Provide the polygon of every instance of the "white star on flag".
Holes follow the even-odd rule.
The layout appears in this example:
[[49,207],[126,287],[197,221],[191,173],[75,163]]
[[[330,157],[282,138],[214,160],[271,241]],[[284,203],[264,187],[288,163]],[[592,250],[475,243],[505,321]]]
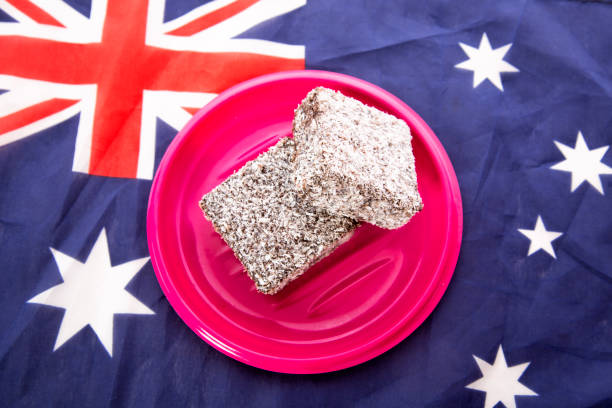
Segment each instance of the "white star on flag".
[[538,215],[534,230],[522,229],[518,229],[518,231],[530,240],[530,245],[528,255],[529,256],[541,249],[543,250],[556,259],[556,255],[552,246],[552,242],[563,234],[559,232],[551,231],[547,231],[540,215]]
[[483,33],[479,47],[475,48],[460,42],[459,45],[469,58],[469,59],[460,63],[455,65],[456,68],[473,71],[473,88],[475,88],[487,79],[500,90],[503,91],[503,87],[500,74],[503,72],[519,72],[518,69],[504,60],[506,54],[512,45],[512,42],[496,49],[492,48],[486,33]]
[[591,184],[600,194],[604,194],[600,176],[612,174],[612,168],[601,162],[603,157],[609,148],[609,145],[590,150],[587,145],[581,132],[579,130],[574,149],[557,141],[554,142],[565,158],[565,160],[552,166],[551,169],[571,173],[571,192],[573,192],[585,181]]
[[507,408],[516,408],[515,396],[535,396],[539,395],[518,381],[530,363],[528,362],[510,367],[508,367],[503,351],[502,346],[500,345],[493,365],[490,364],[474,355],[473,357],[478,365],[482,373],[482,377],[476,381],[466,386],[466,388],[486,392],[484,408],[493,408],[499,401]]
[[84,263],[50,247],[64,282],[33,297],[27,303],[35,303],[66,309],[63,317],[54,347],[54,352],[87,325],[91,327],[108,353],[112,356],[113,342],[113,322],[114,314],[154,314],[154,312],[124,289],[129,282],[148,261],[148,257],[137,259],[115,266],[111,266],[107,238],[103,228],[92,249]]

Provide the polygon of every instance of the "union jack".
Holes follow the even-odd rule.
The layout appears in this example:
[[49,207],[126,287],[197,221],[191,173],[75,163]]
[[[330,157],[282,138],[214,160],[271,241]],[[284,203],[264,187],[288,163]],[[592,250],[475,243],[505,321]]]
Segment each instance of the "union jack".
[[6,91],[0,94],[0,146],[28,137],[80,113],[72,170],[76,172],[112,177],[151,179],[154,171],[156,117],[178,130],[189,120],[192,114],[225,88],[249,78],[273,71],[304,68],[304,46],[235,37],[260,23],[303,6],[307,0],[213,0],[169,21],[164,22],[165,0],[133,1],[92,0],[90,16],[85,16],[61,0],[0,0],[0,9],[13,18],[15,22],[0,22],[0,89]]

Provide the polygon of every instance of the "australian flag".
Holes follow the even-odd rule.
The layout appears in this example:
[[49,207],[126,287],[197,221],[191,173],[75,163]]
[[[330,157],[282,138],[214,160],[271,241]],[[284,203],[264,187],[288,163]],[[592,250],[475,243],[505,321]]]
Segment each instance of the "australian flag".
[[[612,152],[612,3],[604,1],[500,0],[449,1],[231,0],[1,0],[0,15],[0,407],[181,407],[185,406],[328,407],[612,407]],[[149,260],[145,225],[147,201],[155,171],[167,146],[195,112],[228,87],[265,73],[307,68],[340,72],[367,80],[395,94],[423,117],[444,145],[457,173],[464,210],[463,243],[454,276],[438,307],[417,330],[393,349],[363,364],[329,374],[291,375],[268,372],[232,360],[199,339],[176,315],[162,293]]]

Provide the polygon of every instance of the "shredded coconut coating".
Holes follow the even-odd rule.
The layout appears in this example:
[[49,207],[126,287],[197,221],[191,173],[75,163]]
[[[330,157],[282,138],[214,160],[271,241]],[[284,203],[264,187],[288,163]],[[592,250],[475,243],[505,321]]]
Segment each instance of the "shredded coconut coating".
[[301,274],[319,259],[327,255],[349,238],[358,223],[347,217],[329,215],[324,211],[299,200],[292,175],[294,166],[295,146],[293,139],[284,138],[267,151],[248,163],[209,193],[204,195],[199,204],[205,215],[213,224],[216,230],[233,250],[260,292],[268,294],[275,293]]
[[296,110],[293,123],[293,133],[297,148],[295,181],[300,197],[317,207],[324,209],[330,213],[365,221],[387,229],[396,229],[407,223],[413,215],[424,207],[418,191],[414,157],[412,152],[410,129],[404,121],[335,91],[322,87],[311,90]]

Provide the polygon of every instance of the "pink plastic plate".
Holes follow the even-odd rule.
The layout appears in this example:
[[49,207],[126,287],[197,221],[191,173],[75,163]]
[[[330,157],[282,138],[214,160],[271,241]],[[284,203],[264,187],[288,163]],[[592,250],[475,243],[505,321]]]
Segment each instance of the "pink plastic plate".
[[[459,188],[453,168],[442,146],[432,131],[418,115],[396,97],[365,81],[341,74],[318,71],[293,71],[262,76],[240,84],[224,92],[198,112],[173,141],[164,156],[153,183],[149,201],[147,227],[149,248],[157,278],[172,307],[194,332],[213,347],[235,359],[256,367],[284,373],[317,373],[343,369],[366,361],[388,350],[414,331],[432,311],[448,286],[458,257],[462,231],[462,209]],[[198,206],[198,199],[282,137],[290,136],[293,111],[310,89],[323,86],[335,89],[405,120],[413,132],[413,144],[420,191],[425,209],[402,228],[390,232],[364,223],[350,240],[274,296],[259,294],[230,249],[203,216]]]

